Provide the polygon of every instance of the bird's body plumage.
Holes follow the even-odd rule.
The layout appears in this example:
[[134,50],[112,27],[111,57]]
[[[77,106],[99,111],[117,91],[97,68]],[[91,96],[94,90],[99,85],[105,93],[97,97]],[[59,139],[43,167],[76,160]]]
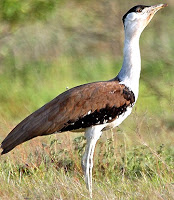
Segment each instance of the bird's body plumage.
[[16,126],[2,143],[2,147],[4,150],[1,154],[6,153],[12,149],[19,144],[24,142],[35,137],[45,135],[51,134],[56,132],[60,132],[76,130],[83,129],[93,126],[98,125],[105,124],[105,127],[109,126],[113,128],[115,120],[122,114],[126,111],[128,107],[132,107],[135,101],[134,93],[128,89],[124,84],[120,84],[118,80],[113,79],[109,81],[97,82],[87,84],[76,87],[64,92],[48,103],[33,113]]

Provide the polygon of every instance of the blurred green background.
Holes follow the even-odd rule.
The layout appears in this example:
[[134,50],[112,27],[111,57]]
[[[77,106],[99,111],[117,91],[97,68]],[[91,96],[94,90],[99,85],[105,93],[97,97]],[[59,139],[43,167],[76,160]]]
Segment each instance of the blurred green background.
[[[121,67],[123,58],[122,53],[123,49],[124,35],[122,17],[130,8],[138,4],[154,5],[161,3],[169,3],[168,7],[159,11],[154,17],[142,34],[140,42],[142,62],[142,68],[139,98],[131,115],[116,129],[104,132],[96,146],[93,175],[94,199],[133,199],[137,200],[148,199],[152,200],[163,199],[174,199],[173,187],[174,145],[174,87],[174,0],[168,0],[83,0],[24,0],[0,0],[0,141],[22,120],[31,113],[68,88],[88,82],[103,80],[108,80],[116,76]],[[81,154],[84,150],[85,142],[82,133],[67,133],[39,137],[19,146],[9,153],[0,158],[0,199],[72,199],[89,199],[89,195],[86,189],[80,163]]]
[[[30,0],[26,1],[18,0],[1,0],[0,3],[0,104],[0,138],[3,138],[7,133],[12,128],[26,116],[68,88],[88,82],[111,79],[116,76],[122,65],[122,56],[124,37],[122,21],[122,17],[129,8],[137,4],[146,4],[150,5],[160,3],[169,3],[168,7],[160,11],[144,31],[140,42],[142,62],[142,69],[140,85],[140,93],[138,101],[134,110],[134,114],[139,116],[145,116],[154,130],[160,131],[162,126],[168,134],[174,132],[174,55],[174,39],[173,35],[174,25],[174,4],[173,0],[163,1],[156,1],[144,0],[140,1],[102,0],[52,0],[48,1],[42,0]],[[134,120],[128,120],[129,127],[135,127]]]

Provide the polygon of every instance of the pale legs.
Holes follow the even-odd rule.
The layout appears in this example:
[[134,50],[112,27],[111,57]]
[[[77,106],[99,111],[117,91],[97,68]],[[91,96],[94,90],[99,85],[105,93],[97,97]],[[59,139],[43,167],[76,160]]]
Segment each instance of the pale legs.
[[85,152],[82,158],[82,167],[84,174],[85,180],[87,187],[88,191],[89,189],[90,196],[92,199],[92,174],[93,162],[93,158],[95,147],[96,144],[102,133],[102,129],[106,126],[104,125],[98,125],[100,126],[91,127],[86,129],[85,134],[85,135],[87,142]]

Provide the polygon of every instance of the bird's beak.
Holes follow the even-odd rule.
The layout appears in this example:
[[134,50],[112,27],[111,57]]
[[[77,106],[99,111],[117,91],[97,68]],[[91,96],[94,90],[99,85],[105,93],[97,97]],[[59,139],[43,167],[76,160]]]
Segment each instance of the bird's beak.
[[157,5],[151,6],[147,8],[146,12],[148,13],[147,21],[147,25],[153,17],[156,12],[163,8],[169,6],[166,4],[159,4]]
[[159,5],[150,6],[149,9],[150,10],[153,12],[155,12],[155,13],[162,8],[169,6],[166,4],[157,4]]

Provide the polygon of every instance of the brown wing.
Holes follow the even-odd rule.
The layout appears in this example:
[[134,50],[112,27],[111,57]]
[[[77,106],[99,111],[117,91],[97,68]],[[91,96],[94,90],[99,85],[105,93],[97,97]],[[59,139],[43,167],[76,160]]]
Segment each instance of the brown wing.
[[89,127],[96,124],[101,124],[106,122],[110,122],[116,118],[119,114],[123,113],[128,106],[134,103],[135,100],[133,92],[130,92],[124,85],[120,85],[118,81],[110,81],[108,82],[99,82],[91,83],[79,86],[71,89],[61,94],[51,101],[36,111],[26,118],[15,127],[4,140],[1,145],[1,147],[3,150],[2,154],[6,153],[13,149],[16,146],[26,141],[38,136],[46,135],[51,134],[56,132],[60,132],[74,130]]

